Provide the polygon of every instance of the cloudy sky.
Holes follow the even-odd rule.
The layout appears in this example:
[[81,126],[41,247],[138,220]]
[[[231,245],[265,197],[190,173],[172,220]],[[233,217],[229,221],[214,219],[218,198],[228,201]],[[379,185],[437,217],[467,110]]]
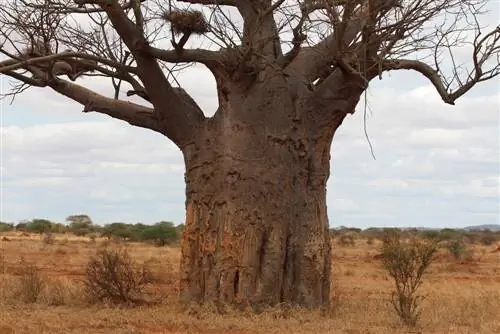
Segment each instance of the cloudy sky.
[[[456,227],[479,224],[499,223],[499,192],[500,170],[499,123],[500,83],[498,79],[480,85],[453,106],[445,105],[430,84],[414,72],[398,72],[384,75],[383,81],[374,80],[368,92],[367,128],[376,158],[372,157],[363,130],[363,102],[358,106],[356,114],[345,121],[335,138],[332,150],[331,176],[328,185],[328,212],[331,226],[411,226]],[[102,115],[81,113],[82,107],[47,90],[32,89],[16,99],[11,106],[8,100],[1,101],[1,221],[16,221],[38,217],[62,222],[68,215],[82,213],[90,215],[96,223],[103,224],[117,221],[153,223],[162,220],[170,220],[181,224],[184,219],[184,166],[180,151],[163,136]],[[181,84],[211,116],[217,105],[214,80],[203,68],[194,68],[180,75]],[[88,85],[102,91],[110,91],[110,84],[102,81],[93,81]],[[9,80],[0,75],[1,92],[7,92]],[[491,21],[498,22],[498,16]]]

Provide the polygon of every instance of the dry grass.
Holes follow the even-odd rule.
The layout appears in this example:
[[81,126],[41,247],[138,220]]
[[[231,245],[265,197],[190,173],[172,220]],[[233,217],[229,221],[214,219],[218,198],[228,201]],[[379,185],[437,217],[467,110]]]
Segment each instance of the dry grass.
[[[223,316],[207,309],[182,309],[176,302],[179,249],[166,247],[160,248],[143,244],[117,244],[109,243],[108,247],[125,247],[136,262],[147,264],[156,278],[149,288],[149,292],[157,302],[134,308],[118,308],[89,304],[83,297],[82,283],[87,262],[97,249],[106,246],[104,240],[97,239],[93,244],[89,238],[66,235],[54,235],[54,244],[46,244],[39,235],[23,236],[17,233],[8,233],[9,241],[0,241],[0,333],[228,333],[408,333],[407,329],[401,326],[388,301],[392,287],[392,283],[382,268],[378,254],[380,244],[376,241],[369,244],[362,240],[353,247],[342,247],[334,243],[333,289],[334,307],[328,314],[297,310],[269,310],[258,315],[244,312],[229,311]],[[474,246],[474,256],[464,261],[456,261],[444,250],[440,252],[435,263],[431,267],[421,292],[428,297],[422,304],[423,311],[420,332],[429,333],[500,333],[500,252],[492,252],[498,245],[488,246]],[[16,297],[23,267],[22,258],[36,266],[45,282],[39,297],[35,303],[27,303]]]

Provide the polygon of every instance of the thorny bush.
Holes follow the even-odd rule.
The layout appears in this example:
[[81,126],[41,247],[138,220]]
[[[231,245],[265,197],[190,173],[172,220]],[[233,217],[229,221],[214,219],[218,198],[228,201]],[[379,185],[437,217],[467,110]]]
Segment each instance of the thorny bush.
[[418,290],[422,283],[424,274],[432,262],[438,249],[438,241],[430,241],[424,242],[413,239],[408,242],[402,242],[400,238],[399,234],[395,233],[384,238],[382,249],[382,262],[389,275],[393,279],[395,286],[395,290],[392,294],[391,303],[399,317],[405,325],[412,327],[416,325],[420,317],[421,313],[419,306],[423,297],[417,294]]
[[143,297],[146,285],[152,281],[152,277],[150,272],[145,265],[140,266],[134,263],[126,250],[113,250],[106,249],[99,250],[95,256],[91,258],[87,265],[86,272],[86,277],[84,283],[87,296],[90,300],[94,300],[108,302],[115,304],[124,304],[131,305],[140,303],[144,301]]

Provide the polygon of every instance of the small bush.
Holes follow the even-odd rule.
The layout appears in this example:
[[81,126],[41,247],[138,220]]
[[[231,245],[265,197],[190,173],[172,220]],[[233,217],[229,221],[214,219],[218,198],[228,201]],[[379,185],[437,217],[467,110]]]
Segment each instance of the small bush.
[[52,233],[52,232],[49,231],[44,233],[43,242],[45,244],[49,245],[53,245],[55,241],[55,239]]
[[405,325],[413,327],[418,322],[421,313],[419,307],[421,301],[423,297],[417,294],[418,290],[422,283],[424,274],[432,262],[438,247],[437,241],[419,242],[414,239],[408,243],[402,243],[399,234],[392,233],[384,238],[384,242],[382,248],[382,262],[389,275],[393,279],[395,286],[395,290],[392,294],[391,303],[399,317]]
[[0,253],[0,275],[5,274],[6,272],[6,264],[5,257],[3,253],[4,252]]
[[446,243],[445,246],[446,248],[456,261],[462,259],[467,249],[467,247],[464,241],[460,239],[454,239],[456,240],[451,240]]
[[351,234],[344,234],[338,237],[338,244],[342,246],[355,246],[356,242],[354,236]]
[[84,282],[86,295],[92,301],[101,301],[110,302],[114,304],[136,304],[143,301],[142,297],[146,285],[151,282],[151,275],[146,266],[137,266],[132,260],[126,251],[112,250],[105,249],[99,251],[88,263],[86,271],[86,277]]
[[494,244],[497,240],[496,236],[493,233],[489,232],[487,233],[485,233],[480,239],[481,243],[486,246],[490,246]]
[[45,281],[41,274],[40,270],[33,264],[27,262],[23,259],[21,259],[20,269],[18,273],[20,277],[19,278],[19,284],[17,293],[22,301],[29,303],[35,303],[39,298],[42,292],[45,285]]
[[467,248],[462,257],[464,261],[469,262],[473,262],[475,259],[475,250],[472,248]]
[[43,299],[46,304],[52,306],[56,306],[67,305],[73,303],[79,299],[75,292],[75,287],[70,283],[72,282],[58,278],[46,282],[46,287],[44,291]]
[[96,242],[96,238],[97,238],[96,234],[91,234],[90,236],[89,234],[89,239],[90,243],[95,244]]

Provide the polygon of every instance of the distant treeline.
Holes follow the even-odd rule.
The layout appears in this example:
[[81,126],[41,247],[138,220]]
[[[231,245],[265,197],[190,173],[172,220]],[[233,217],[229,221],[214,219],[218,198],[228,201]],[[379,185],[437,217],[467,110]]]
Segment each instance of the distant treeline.
[[[118,239],[130,241],[151,241],[160,246],[177,242],[180,238],[184,226],[183,224],[175,226],[172,222],[162,221],[152,225],[148,225],[140,223],[133,224],[120,222],[111,223],[103,226],[94,224],[88,215],[74,215],[66,218],[66,223],[58,223],[43,219],[35,219],[16,224],[0,222],[0,232],[17,231],[32,233],[71,233],[77,236],[104,237],[111,239]],[[369,228],[365,229],[344,227],[330,229],[330,233],[333,238],[338,237],[351,244],[355,239],[377,239],[382,240],[388,232],[396,232],[403,237],[410,237],[414,236],[427,239],[438,239],[444,241],[462,239],[469,243],[481,243],[487,245],[500,241],[500,231],[480,230],[476,231],[445,228],[441,230],[384,228]]]
[[496,242],[500,241],[500,231],[492,231],[488,229],[480,230],[450,229],[452,228],[434,229],[425,229],[407,228],[403,229],[395,228],[368,228],[366,229],[343,227],[330,229],[330,233],[332,237],[348,240],[354,240],[358,238],[367,239],[374,239],[383,240],[385,236],[389,233],[395,232],[402,237],[405,238],[417,237],[425,239],[435,239],[443,241],[457,240],[460,239],[468,243],[481,243],[485,245],[490,245]]
[[133,224],[118,222],[107,224],[103,226],[94,224],[88,215],[74,215],[66,218],[66,223],[59,223],[44,219],[34,219],[16,224],[0,222],[0,232],[17,231],[31,233],[71,233],[77,236],[101,237],[105,237],[109,239],[120,239],[130,241],[151,241],[160,246],[174,243],[178,241],[182,232],[184,225],[175,226],[172,222],[162,221],[152,225],[148,225],[140,223]]

